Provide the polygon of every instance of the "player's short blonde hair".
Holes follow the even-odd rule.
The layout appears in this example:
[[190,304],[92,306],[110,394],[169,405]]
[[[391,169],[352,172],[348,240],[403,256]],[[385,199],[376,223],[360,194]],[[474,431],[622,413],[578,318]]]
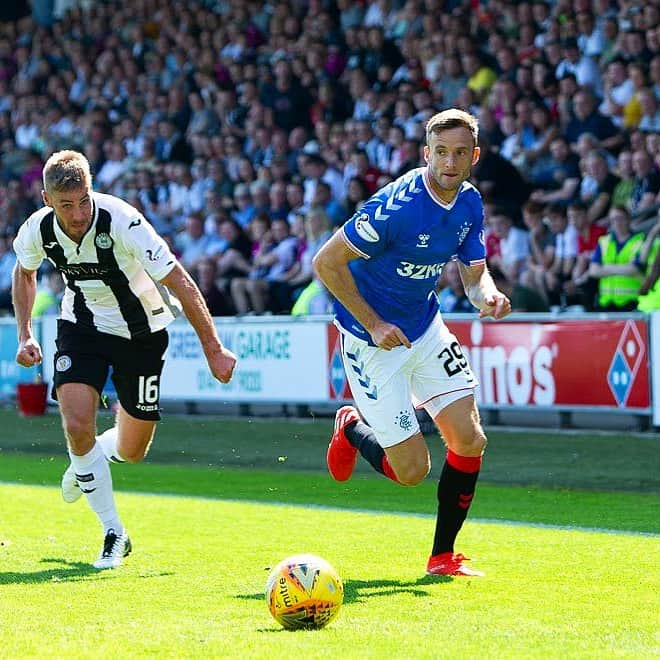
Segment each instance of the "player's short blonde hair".
[[71,150],[64,150],[52,154],[46,162],[43,171],[43,185],[46,193],[61,192],[83,187],[91,187],[92,177],[88,160],[82,153]]
[[469,113],[456,108],[452,108],[438,113],[431,117],[426,124],[426,143],[429,144],[433,134],[438,134],[443,131],[459,127],[465,127],[471,132],[474,142],[474,146],[477,146],[479,129],[478,124],[478,119]]

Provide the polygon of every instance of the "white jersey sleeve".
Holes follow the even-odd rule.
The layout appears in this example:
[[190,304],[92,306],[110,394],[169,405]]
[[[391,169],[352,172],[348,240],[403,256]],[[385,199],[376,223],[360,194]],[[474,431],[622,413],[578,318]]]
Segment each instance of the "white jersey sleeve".
[[13,248],[19,263],[24,269],[32,271],[37,270],[46,256],[43,245],[40,229],[40,224],[42,219],[51,209],[47,207],[32,214],[20,227],[16,237],[13,242]]
[[176,264],[176,258],[163,238],[158,234],[150,223],[140,214],[136,212],[118,235],[124,249],[138,261],[153,280],[160,281],[169,274]]

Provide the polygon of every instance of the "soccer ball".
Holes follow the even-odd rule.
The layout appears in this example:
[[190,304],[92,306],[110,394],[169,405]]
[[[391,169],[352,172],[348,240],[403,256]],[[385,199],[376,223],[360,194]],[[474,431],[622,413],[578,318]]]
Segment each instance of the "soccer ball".
[[271,615],[286,629],[292,630],[301,629],[315,629],[322,628],[335,618],[339,611],[343,601],[343,583],[336,571],[326,560],[311,554],[302,554],[292,556],[282,561],[271,571],[266,584],[266,598]]

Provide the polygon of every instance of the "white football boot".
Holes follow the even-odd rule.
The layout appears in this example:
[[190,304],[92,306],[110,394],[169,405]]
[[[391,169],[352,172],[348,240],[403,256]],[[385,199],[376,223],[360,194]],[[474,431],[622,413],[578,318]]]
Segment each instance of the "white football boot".
[[130,554],[132,547],[129,536],[125,530],[118,536],[113,529],[109,529],[105,535],[103,547],[99,556],[93,565],[98,570],[118,568],[122,563],[123,558]]

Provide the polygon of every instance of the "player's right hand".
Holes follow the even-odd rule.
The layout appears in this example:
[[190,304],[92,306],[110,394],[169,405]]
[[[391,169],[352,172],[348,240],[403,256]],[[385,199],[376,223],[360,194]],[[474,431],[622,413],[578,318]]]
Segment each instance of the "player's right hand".
[[383,349],[388,351],[398,346],[402,345],[407,348],[411,347],[410,341],[399,327],[393,324],[382,321],[375,325],[371,332],[372,339],[376,345]]
[[226,384],[231,380],[236,365],[237,359],[234,353],[230,350],[223,346],[219,350],[207,355],[207,359],[210,370],[214,377],[221,382]]
[[42,353],[39,343],[33,338],[31,337],[19,343],[16,360],[19,365],[26,367],[31,367],[42,362]]

